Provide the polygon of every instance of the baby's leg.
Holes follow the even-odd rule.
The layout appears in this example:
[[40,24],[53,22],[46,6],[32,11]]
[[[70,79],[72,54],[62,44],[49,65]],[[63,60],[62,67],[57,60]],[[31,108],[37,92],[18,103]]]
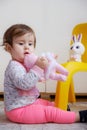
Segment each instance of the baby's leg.
[[66,123],[71,123],[75,122],[76,116],[75,112],[70,112],[61,110],[55,107],[51,106],[37,105],[32,104],[18,109],[13,110],[9,112],[6,112],[6,114],[9,120],[13,121],[14,122],[28,124],[45,123],[52,122],[65,124]]

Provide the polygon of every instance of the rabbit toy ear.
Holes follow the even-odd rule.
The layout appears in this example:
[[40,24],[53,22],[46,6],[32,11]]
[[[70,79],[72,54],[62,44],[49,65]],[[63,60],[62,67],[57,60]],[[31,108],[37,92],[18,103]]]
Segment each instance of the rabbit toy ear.
[[73,35],[72,37],[72,41],[75,43],[77,41],[76,36],[77,35]]
[[81,42],[82,36],[82,34],[78,34],[77,39],[78,42]]

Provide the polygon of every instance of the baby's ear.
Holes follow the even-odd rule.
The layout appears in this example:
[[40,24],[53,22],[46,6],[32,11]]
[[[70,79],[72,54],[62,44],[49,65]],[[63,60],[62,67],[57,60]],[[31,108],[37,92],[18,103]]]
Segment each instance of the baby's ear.
[[5,43],[5,50],[9,52],[10,54],[11,50],[11,45],[10,45],[7,43]]

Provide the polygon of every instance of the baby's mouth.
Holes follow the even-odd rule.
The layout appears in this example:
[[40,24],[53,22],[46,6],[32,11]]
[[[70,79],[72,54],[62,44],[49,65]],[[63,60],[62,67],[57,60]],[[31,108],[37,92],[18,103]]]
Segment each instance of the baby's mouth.
[[27,55],[25,54],[29,54],[29,52],[25,52],[24,54]]

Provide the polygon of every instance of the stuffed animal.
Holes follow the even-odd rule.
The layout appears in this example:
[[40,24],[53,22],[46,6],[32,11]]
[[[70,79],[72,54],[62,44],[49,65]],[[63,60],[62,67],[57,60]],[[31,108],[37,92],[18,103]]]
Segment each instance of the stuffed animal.
[[79,34],[76,39],[76,35],[73,35],[72,40],[73,42],[70,47],[70,57],[69,61],[74,61],[81,62],[81,58],[83,53],[84,53],[85,49],[84,45],[81,43],[82,35],[83,34]]
[[[44,57],[46,57],[49,63],[48,68],[47,66],[44,70],[44,76],[45,80],[50,79],[54,80],[58,80],[65,81],[67,79],[68,71],[61,65],[57,63],[56,59],[55,59],[53,54],[51,53],[45,53],[41,55]],[[38,57],[39,56],[34,55],[36,54],[30,53],[32,54],[27,54],[25,55],[24,64],[28,70],[34,66],[36,61]]]

